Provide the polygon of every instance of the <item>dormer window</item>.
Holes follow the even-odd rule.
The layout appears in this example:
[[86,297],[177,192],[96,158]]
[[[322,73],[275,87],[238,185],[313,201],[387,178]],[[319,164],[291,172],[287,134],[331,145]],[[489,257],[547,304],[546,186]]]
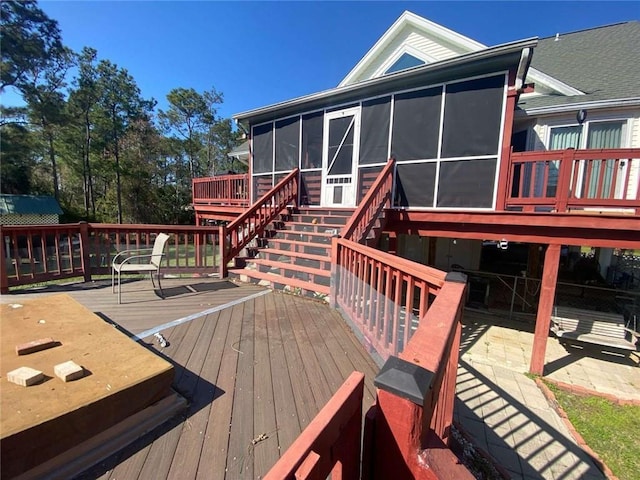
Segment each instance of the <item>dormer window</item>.
[[410,54],[405,52],[394,62],[392,66],[387,69],[384,73],[385,75],[414,67],[425,64],[424,61]]

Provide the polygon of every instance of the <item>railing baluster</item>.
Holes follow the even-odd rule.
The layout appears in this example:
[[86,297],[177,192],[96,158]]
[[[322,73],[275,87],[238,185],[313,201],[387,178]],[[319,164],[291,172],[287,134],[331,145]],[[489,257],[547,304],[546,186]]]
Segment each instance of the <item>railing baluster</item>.
[[[635,167],[631,165],[640,160],[640,149],[610,149],[580,150],[570,149],[554,151],[536,151],[511,153],[505,205],[511,209],[515,207],[522,211],[534,211],[538,206],[552,209],[556,212],[564,212],[583,208],[606,209],[612,208],[635,210],[636,214],[640,214],[640,195],[630,195],[630,184],[631,174]],[[549,189],[550,173],[554,163],[558,163],[558,178],[555,196],[546,196]],[[543,162],[545,169],[542,184],[536,184],[536,170]],[[621,165],[625,159],[628,163],[624,174],[620,171]],[[542,188],[545,194],[537,198],[533,192]],[[514,191],[514,184],[517,180],[517,191]],[[519,179],[515,174],[519,169]]]

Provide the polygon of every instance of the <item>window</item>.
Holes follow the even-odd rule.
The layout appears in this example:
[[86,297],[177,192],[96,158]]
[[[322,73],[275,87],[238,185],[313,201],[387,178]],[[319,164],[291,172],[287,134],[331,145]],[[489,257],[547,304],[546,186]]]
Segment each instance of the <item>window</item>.
[[294,117],[289,119],[279,121],[275,123],[275,171],[289,171],[294,169],[298,166],[299,160],[299,146],[300,124],[299,117]]
[[405,52],[396,61],[393,65],[386,70],[384,74],[388,74],[411,68],[417,66],[425,64],[423,60],[419,59],[414,56],[410,54]]
[[438,137],[441,121],[442,87],[428,89],[399,94],[395,96],[392,133],[392,147],[391,151],[398,161],[425,159],[437,158],[438,144]]
[[[626,120],[616,120],[614,121],[589,121],[582,125],[575,125],[552,127],[550,131],[548,146],[549,150],[560,150],[568,148],[587,149],[602,149],[621,148],[623,143],[623,136]],[[615,172],[615,162],[609,159],[603,162],[592,162],[589,175],[585,175],[586,162],[581,163],[579,174],[580,193],[587,198],[594,198],[600,195],[597,191],[600,178],[603,175],[603,190],[600,194],[608,198],[611,194],[610,189],[615,178],[625,172]],[[557,160],[549,174],[549,184],[557,185]],[[618,198],[622,192],[615,192]]]
[[323,126],[324,112],[318,112],[312,114],[306,115],[302,117],[302,169],[322,168],[323,131]]
[[388,135],[390,120],[390,105],[391,97],[385,97],[365,102],[363,102],[362,109],[360,139],[360,164],[366,164],[383,163],[387,161],[388,151]]
[[272,123],[261,125],[253,128],[253,173],[260,173],[271,172],[273,168],[273,127]]

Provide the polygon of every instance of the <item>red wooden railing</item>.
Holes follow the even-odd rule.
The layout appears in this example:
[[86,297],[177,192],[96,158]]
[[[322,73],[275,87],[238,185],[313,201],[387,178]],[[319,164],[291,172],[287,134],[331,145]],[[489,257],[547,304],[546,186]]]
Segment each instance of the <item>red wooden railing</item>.
[[371,438],[370,442],[364,445],[363,469],[370,473],[362,478],[380,480],[397,477],[425,480],[448,478],[463,480],[474,478],[447,446],[450,439],[450,429],[452,425],[462,319],[466,286],[459,278],[449,280],[448,275],[437,296],[427,312],[420,320],[419,327],[399,357],[434,373],[425,401],[420,405],[384,390],[378,390],[377,403],[368,423],[374,434],[368,433],[365,426],[364,439]]
[[617,149],[583,150],[568,149],[553,151],[538,151],[511,153],[507,195],[505,206],[510,209],[519,209],[524,211],[547,210],[559,212],[590,209],[627,209],[640,216],[640,149]]
[[[364,243],[376,221],[380,219],[380,215],[384,208],[389,208],[391,205],[391,193],[393,185],[393,178],[394,160],[390,159],[380,173],[377,178],[344,227],[341,232],[341,237],[360,243]],[[380,232],[384,225],[380,225]]]
[[249,205],[249,174],[231,174],[212,177],[196,178],[192,180],[192,192],[194,204],[246,206]]
[[165,259],[162,266],[162,272],[181,273],[210,273],[218,270],[220,264],[219,231],[218,227],[198,227],[186,226],[99,224],[82,222],[77,224],[26,226],[0,226],[2,269],[0,273],[0,282],[5,293],[9,287],[75,277],[82,277],[89,282],[93,275],[110,273],[111,260],[119,250],[134,248],[152,248],[157,233],[163,232],[172,235],[165,250]]
[[354,371],[341,387],[266,475],[264,480],[281,480],[324,479],[331,475],[332,480],[359,479],[361,446],[362,402],[364,387],[364,374]]
[[226,226],[220,226],[220,236],[223,240],[221,247],[222,254],[221,275],[226,276],[227,272],[226,267],[255,236],[263,232],[266,226],[276,218],[288,205],[297,202],[299,170],[297,168],[279,182],[275,187],[265,194],[240,216]]
[[332,246],[332,285],[330,301],[341,308],[363,334],[366,341],[385,359],[390,355],[396,355],[409,341],[418,324],[419,319],[423,317],[444,282],[444,273],[436,269],[344,239],[334,238]]

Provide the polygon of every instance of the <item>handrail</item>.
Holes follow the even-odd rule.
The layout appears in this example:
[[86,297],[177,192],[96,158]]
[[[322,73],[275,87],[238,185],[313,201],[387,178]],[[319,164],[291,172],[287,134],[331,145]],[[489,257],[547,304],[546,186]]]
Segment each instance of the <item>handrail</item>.
[[505,206],[512,208],[520,208],[526,211],[534,211],[536,207],[543,207],[558,212],[589,208],[602,209],[611,208],[632,209],[640,216],[640,189],[633,179],[640,170],[640,149],[634,148],[577,150],[570,148],[565,150],[514,152],[510,153],[510,166]]
[[433,268],[342,238],[332,238],[332,266],[330,302],[333,307],[339,306],[361,332],[367,344],[373,347],[384,360],[391,355],[395,355],[407,345],[420,319],[426,312],[433,298],[439,291],[444,283],[445,273]]
[[360,204],[341,231],[341,237],[361,243],[366,239],[376,219],[385,205],[391,206],[391,193],[393,178],[393,170],[395,162],[393,158],[391,158],[380,173]]
[[221,267],[221,276],[226,277],[227,271],[226,266],[256,235],[260,234],[269,223],[273,221],[280,212],[290,204],[297,201],[299,170],[297,167],[257,201],[247,210],[227,226],[221,226],[220,240],[222,262]]
[[14,226],[0,225],[0,256],[3,260],[0,272],[0,291],[7,294],[10,287],[83,276],[85,281],[91,281],[92,275],[109,273],[113,256],[123,249],[152,247],[156,233],[164,232],[171,235],[163,269],[172,273],[209,273],[219,267],[219,229],[214,227],[169,225],[105,224],[80,222],[73,224]]
[[220,176],[196,178],[192,179],[192,200],[194,204],[215,204],[245,206],[249,204],[249,194],[248,190],[249,180],[249,174],[229,174]]
[[360,467],[362,408],[362,401],[364,389],[364,374],[354,371],[300,435],[275,464],[265,476],[263,480],[282,480],[327,478],[331,473],[331,478],[338,480],[359,478]]
[[[363,451],[364,462],[370,464],[373,480],[391,478],[399,471],[408,471],[407,477],[422,479],[440,478],[473,479],[472,475],[447,447],[451,436],[462,321],[466,291],[466,277],[458,272],[446,276],[444,284],[429,309],[420,320],[419,326],[399,358],[433,374],[422,404],[416,404],[400,397],[396,393],[382,388],[378,391],[377,402],[373,416],[373,443]],[[364,439],[368,436],[365,423]]]

